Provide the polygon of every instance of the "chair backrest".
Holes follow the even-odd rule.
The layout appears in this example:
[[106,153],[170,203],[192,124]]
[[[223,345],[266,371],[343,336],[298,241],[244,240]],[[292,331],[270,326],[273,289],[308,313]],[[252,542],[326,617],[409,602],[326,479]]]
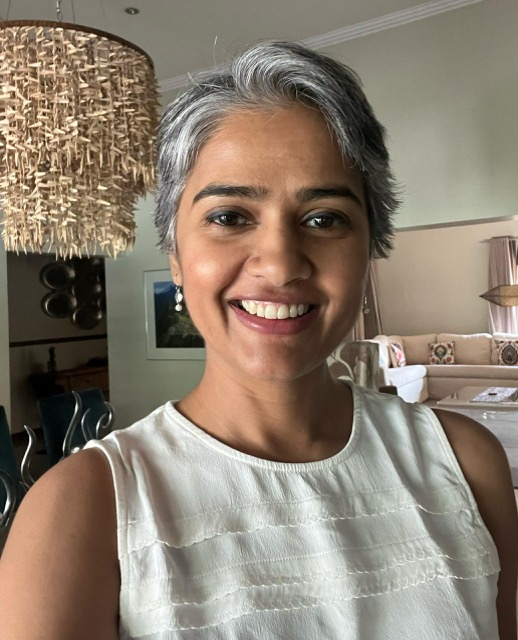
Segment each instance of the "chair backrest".
[[[75,399],[72,392],[42,398],[38,399],[38,411],[46,445],[49,462],[51,466],[57,463],[63,455],[63,442],[74,413],[75,405]],[[98,421],[108,411],[105,402],[101,389],[95,388],[78,391],[82,402],[82,411],[81,418],[89,408],[90,409],[86,421],[88,429],[93,438],[95,435],[95,427]],[[86,441],[80,426],[75,432],[72,442],[72,447],[82,447]]]
[[371,340],[361,340],[343,343],[333,354],[330,366],[331,373],[335,377],[347,377],[352,379],[356,383],[367,388],[376,390],[384,383],[380,380],[379,371],[379,344]]
[[[21,500],[23,492],[19,484],[20,478],[20,474],[16,459],[15,452],[4,406],[0,405],[0,469],[6,472],[17,486],[17,503]],[[6,500],[6,493],[4,484],[0,482],[0,512],[3,512]]]

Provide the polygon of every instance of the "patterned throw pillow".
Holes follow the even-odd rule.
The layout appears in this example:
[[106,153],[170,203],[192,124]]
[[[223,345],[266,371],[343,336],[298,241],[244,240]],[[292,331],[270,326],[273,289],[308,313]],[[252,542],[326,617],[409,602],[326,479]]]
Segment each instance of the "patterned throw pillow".
[[455,341],[443,342],[431,343],[429,344],[430,354],[429,360],[430,364],[455,364],[455,354],[454,356]]
[[404,367],[406,364],[406,358],[403,347],[400,343],[394,342],[389,344],[390,350],[390,357],[391,363],[393,367]]
[[498,364],[501,365],[513,366],[518,365],[518,340],[496,340],[497,349],[498,355]]

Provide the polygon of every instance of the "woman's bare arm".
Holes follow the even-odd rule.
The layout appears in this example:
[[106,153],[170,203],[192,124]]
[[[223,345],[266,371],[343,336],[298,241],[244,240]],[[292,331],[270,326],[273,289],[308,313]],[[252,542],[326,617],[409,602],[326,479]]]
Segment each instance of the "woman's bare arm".
[[515,497],[507,457],[499,441],[485,427],[463,415],[441,410],[436,412],[474,495],[481,515],[497,547],[502,571],[499,576],[497,605],[500,640],[517,640],[516,611],[517,570],[518,558],[518,521]]
[[31,489],[21,503],[0,562],[0,614],[2,637],[23,640],[115,640],[118,636],[118,603],[120,584],[117,556],[115,498],[109,467],[101,452],[85,451],[71,456],[46,473]]

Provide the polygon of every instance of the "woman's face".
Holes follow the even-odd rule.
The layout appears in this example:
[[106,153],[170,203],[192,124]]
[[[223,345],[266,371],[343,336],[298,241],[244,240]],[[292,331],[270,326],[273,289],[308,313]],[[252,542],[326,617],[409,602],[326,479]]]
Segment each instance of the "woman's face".
[[206,342],[207,368],[251,379],[290,381],[310,373],[320,366],[353,325],[361,303],[369,257],[369,233],[364,192],[360,175],[343,164],[340,151],[319,112],[301,106],[271,111],[239,111],[228,116],[201,150],[188,180],[180,202],[177,225],[177,255],[170,259],[174,281],[182,286],[190,315]]

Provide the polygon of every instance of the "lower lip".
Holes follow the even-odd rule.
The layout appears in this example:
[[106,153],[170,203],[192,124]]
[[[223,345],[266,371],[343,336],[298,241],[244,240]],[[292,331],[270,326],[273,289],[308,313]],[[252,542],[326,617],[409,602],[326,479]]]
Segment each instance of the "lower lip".
[[260,333],[278,335],[291,335],[299,333],[308,327],[315,319],[317,315],[317,308],[315,307],[302,316],[280,320],[276,319],[269,319],[249,314],[245,311],[233,305],[229,305],[242,324]]

